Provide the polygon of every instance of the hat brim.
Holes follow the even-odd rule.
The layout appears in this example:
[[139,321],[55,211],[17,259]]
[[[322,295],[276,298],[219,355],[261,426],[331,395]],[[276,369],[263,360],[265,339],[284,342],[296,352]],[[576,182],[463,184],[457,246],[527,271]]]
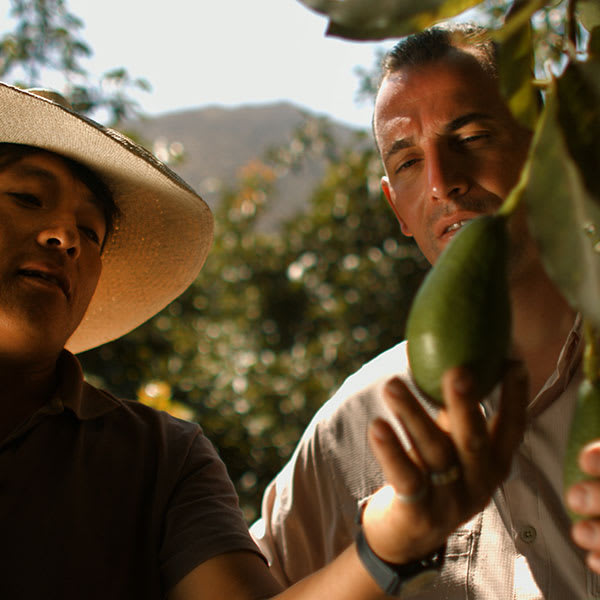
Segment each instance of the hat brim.
[[73,353],[81,352],[118,338],[149,319],[182,293],[193,281],[203,265],[213,240],[213,217],[207,204],[174,173],[143,148],[123,136],[88,119],[61,105],[29,92],[0,83],[0,142],[23,144],[39,147],[73,159],[89,167],[109,185],[121,214],[103,252],[103,266],[98,285],[83,320],[65,345]]

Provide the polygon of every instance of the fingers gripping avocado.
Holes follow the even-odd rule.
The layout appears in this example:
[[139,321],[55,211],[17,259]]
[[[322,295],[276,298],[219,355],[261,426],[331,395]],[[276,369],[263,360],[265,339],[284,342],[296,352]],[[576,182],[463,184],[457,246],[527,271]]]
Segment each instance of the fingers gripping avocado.
[[446,369],[456,366],[467,366],[472,368],[478,391],[483,397],[498,383],[509,348],[511,320],[507,268],[508,247],[507,216],[497,214],[481,216],[468,223],[451,241],[426,277],[415,298],[407,321],[408,357],[415,381],[420,389],[435,402],[442,405],[441,378]]
[[[571,425],[564,462],[564,486],[565,492],[574,484],[586,480],[597,479],[583,472],[579,466],[579,455],[584,446],[598,438],[600,430],[600,381],[592,382],[585,378],[580,385],[578,392],[577,402]],[[572,521],[575,522],[586,517],[570,511],[567,506],[567,511]]]

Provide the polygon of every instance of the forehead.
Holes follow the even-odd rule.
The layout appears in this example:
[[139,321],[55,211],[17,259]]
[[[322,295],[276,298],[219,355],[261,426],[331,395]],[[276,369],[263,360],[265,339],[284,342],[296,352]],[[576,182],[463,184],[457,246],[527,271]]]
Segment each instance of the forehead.
[[511,116],[499,93],[497,84],[494,78],[483,70],[479,64],[471,55],[463,54],[444,57],[434,62],[406,67],[389,75],[384,79],[377,96],[374,115],[374,130],[380,150],[385,154],[385,145],[398,136],[419,136],[442,131],[450,123],[462,116],[473,113],[489,115],[493,119],[504,121]]
[[21,183],[29,183],[36,185],[59,187],[69,185],[71,190],[74,181],[81,186],[81,199],[99,211],[104,219],[104,204],[101,199],[94,194],[85,172],[81,171],[79,165],[57,154],[40,149],[32,151],[20,156],[11,156],[10,152],[0,157],[0,174],[5,173],[11,177],[19,179]]

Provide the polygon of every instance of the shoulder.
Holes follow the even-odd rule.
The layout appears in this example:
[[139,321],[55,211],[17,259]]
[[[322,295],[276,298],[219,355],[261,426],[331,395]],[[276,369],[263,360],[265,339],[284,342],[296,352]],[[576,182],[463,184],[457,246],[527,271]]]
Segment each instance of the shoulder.
[[339,427],[349,419],[355,422],[360,421],[362,434],[364,434],[364,419],[370,419],[386,412],[381,389],[387,380],[395,376],[401,377],[410,384],[410,373],[406,348],[406,342],[404,341],[382,353],[363,365],[360,369],[347,378],[331,398],[317,412],[307,430],[307,434],[314,433],[315,428],[334,428]]
[[155,409],[135,400],[121,399],[109,392],[84,383],[82,393],[80,417],[85,427],[91,430],[102,432],[103,443],[119,449],[131,457],[144,455],[149,459],[153,456],[160,460],[167,460],[182,464],[190,459],[201,460],[205,457],[218,460],[213,446],[203,432],[199,424],[174,417],[167,412]]
[[[396,421],[384,401],[382,389],[386,381],[393,376],[400,376],[409,383],[410,379],[406,351],[406,344],[403,342],[378,355],[345,380],[338,390],[316,413],[303,434],[292,457],[279,476],[279,486],[284,482],[290,482],[302,472],[302,477],[308,478],[313,476],[322,481],[329,476],[339,484],[347,478],[354,480],[360,472],[370,480],[350,483],[350,487],[356,487],[363,492],[379,482],[377,465],[369,448],[367,432],[369,423],[376,417],[380,416],[391,422]],[[356,468],[359,463],[361,468]]]

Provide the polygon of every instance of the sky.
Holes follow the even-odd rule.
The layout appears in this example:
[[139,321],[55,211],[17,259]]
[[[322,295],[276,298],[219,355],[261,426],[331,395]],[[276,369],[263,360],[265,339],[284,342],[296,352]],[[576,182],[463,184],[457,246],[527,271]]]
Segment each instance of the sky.
[[[371,70],[375,64],[376,48],[387,49],[392,43],[351,42],[325,36],[326,18],[311,11],[296,0],[67,0],[67,7],[86,24],[81,34],[95,54],[83,64],[94,74],[100,74],[112,68],[124,66],[132,76],[147,78],[152,86],[152,92],[136,95],[144,112],[151,115],[210,105],[232,106],[289,100],[300,107],[358,127],[369,128],[371,109],[370,103],[357,104],[356,97],[359,80],[353,69],[358,65]],[[5,15],[0,18],[0,30],[8,30]]]

